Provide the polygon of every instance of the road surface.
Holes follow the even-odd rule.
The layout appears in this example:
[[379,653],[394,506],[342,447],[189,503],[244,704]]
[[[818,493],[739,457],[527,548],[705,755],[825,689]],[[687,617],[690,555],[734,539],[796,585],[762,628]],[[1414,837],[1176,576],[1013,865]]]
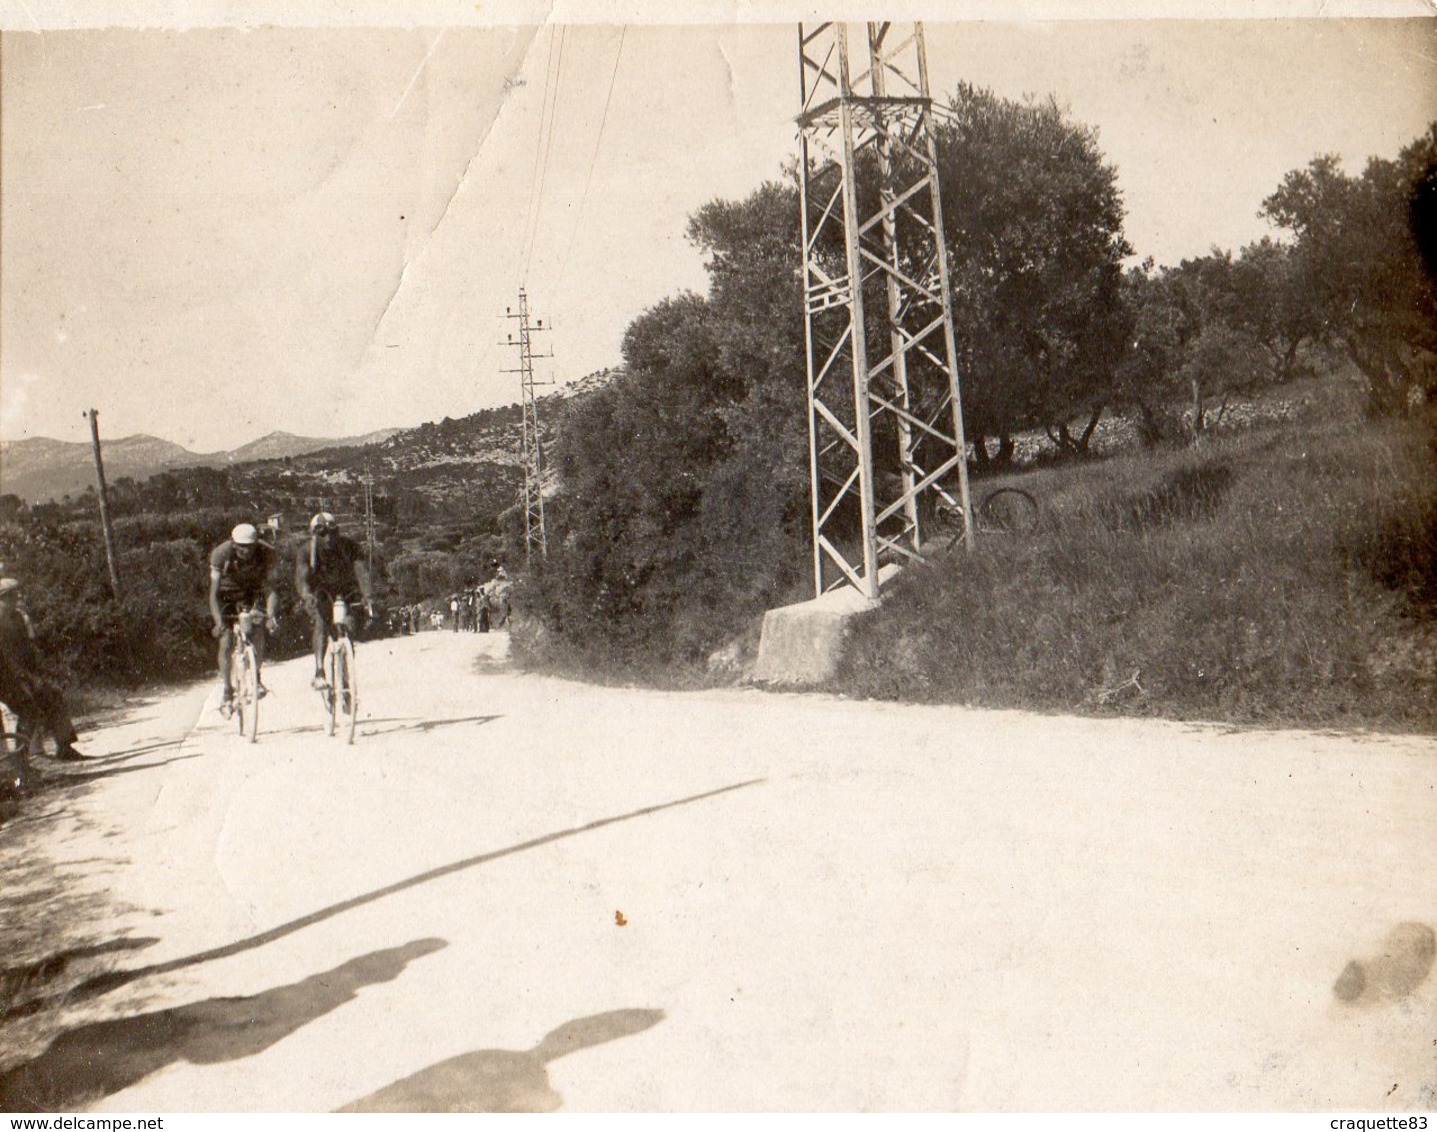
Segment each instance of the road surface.
[[85,739],[90,757],[44,850],[63,872],[105,892],[111,974],[80,984],[51,1040],[4,1064],[0,1107],[145,1112],[372,1109],[757,1110],[1402,1110],[1437,1108],[1437,978],[1430,973],[1437,908],[1437,742],[1424,738],[1245,732],[1198,726],[880,704],[746,690],[682,693],[594,687],[518,673],[503,663],[504,636],[437,632],[361,646],[361,736],[352,748],[326,736],[305,661],[269,667],[260,743],[247,746],[217,714],[209,686],[169,694]]

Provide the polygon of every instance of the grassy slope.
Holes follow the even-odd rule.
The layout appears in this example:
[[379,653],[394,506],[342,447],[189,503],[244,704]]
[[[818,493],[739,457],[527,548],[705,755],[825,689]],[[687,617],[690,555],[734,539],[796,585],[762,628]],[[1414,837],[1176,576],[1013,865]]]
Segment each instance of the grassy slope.
[[1431,422],[1368,423],[1330,397],[1299,419],[1217,439],[1186,451],[1127,455],[1089,465],[1031,472],[1015,481],[1042,502],[1040,529],[1028,537],[990,535],[973,556],[956,549],[904,574],[878,611],[858,619],[833,690],[854,695],[1049,710],[1110,712],[1264,725],[1335,726],[1437,731],[1437,485]]

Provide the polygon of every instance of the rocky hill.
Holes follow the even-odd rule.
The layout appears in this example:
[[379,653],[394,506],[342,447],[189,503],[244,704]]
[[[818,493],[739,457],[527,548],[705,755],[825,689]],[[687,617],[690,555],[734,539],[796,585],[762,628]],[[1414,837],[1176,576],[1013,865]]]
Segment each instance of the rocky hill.
[[[171,441],[144,434],[104,441],[103,450],[107,480],[114,481],[126,477],[141,481],[163,470],[185,467],[224,467],[263,459],[290,458],[319,450],[368,445],[386,440],[400,430],[390,429],[344,439],[309,437],[278,431],[229,451],[197,453]],[[95,483],[92,447],[88,442],[66,442],[43,437],[0,443],[0,493],[16,495],[26,502],[41,502],[79,493]]]

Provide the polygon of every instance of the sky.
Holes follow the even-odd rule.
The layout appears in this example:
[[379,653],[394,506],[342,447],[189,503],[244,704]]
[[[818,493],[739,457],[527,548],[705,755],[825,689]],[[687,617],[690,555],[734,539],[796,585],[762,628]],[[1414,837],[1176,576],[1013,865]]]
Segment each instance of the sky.
[[[105,436],[151,433],[203,452],[231,448],[274,430],[336,437],[439,419],[518,400],[517,353],[504,343],[521,286],[543,326],[538,377],[561,384],[618,362],[624,327],[664,296],[706,286],[701,253],[684,239],[686,217],[711,198],[743,198],[796,153],[796,28],[790,21],[673,25],[638,11],[595,23],[592,7],[540,23],[549,7],[517,24],[431,21],[416,27],[250,26],[176,28],[172,9],[152,27],[67,28],[39,1],[0,13],[0,438],[88,439],[84,410],[96,407]],[[1138,256],[1164,263],[1246,243],[1272,231],[1255,214],[1285,172],[1334,152],[1355,172],[1369,156],[1390,157],[1437,118],[1437,26],[1432,19],[1052,20],[933,22],[925,32],[935,95],[964,79],[1012,98],[1054,95],[1076,121],[1095,127],[1126,202],[1125,231]],[[1423,9],[1388,3],[1386,14]]]

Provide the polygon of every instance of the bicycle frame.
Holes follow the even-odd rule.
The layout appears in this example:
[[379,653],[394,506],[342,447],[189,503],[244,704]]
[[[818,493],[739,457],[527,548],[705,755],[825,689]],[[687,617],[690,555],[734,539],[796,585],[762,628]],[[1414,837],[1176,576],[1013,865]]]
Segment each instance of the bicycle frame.
[[243,609],[231,621],[232,636],[229,677],[239,732],[252,743],[257,740],[258,726],[258,702],[259,664],[257,651],[251,636],[260,614],[254,609]]

